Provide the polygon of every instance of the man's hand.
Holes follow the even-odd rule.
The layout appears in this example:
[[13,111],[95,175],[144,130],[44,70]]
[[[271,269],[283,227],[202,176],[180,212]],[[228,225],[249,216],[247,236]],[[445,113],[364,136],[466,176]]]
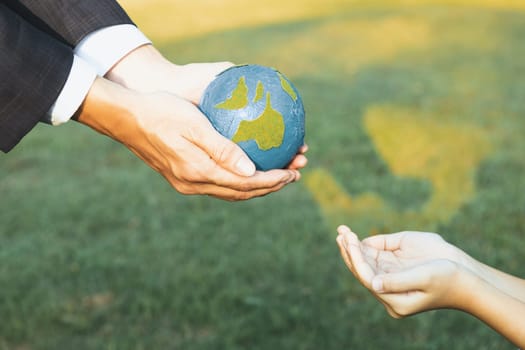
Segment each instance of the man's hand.
[[[136,91],[148,93],[165,91],[183,98],[197,106],[206,88],[217,75],[226,69],[232,67],[234,63],[228,62],[202,63],[194,63],[183,65],[174,64],[168,60],[152,45],[144,45],[132,51],[111,68],[105,77],[123,86]],[[299,170],[307,165],[307,159],[304,155],[308,149],[306,145],[299,149],[297,156],[288,164],[288,169]]]
[[184,194],[205,194],[228,200],[242,200],[264,195],[278,190],[287,184],[300,178],[299,172],[293,168],[301,161],[296,159],[291,165],[292,169],[263,172],[255,171],[255,166],[238,146],[218,133],[196,106],[184,99],[168,93],[145,94],[130,90],[102,78],[97,78],[77,115],[78,121],[122,143],[132,151],[147,164],[165,177],[176,190]]
[[199,103],[204,91],[211,81],[221,72],[234,65],[230,62],[196,63],[181,65],[175,64],[166,59],[153,45],[143,45],[129,53],[110,69],[105,76],[106,78],[130,89],[141,92],[156,92],[163,91],[171,93],[188,100],[196,105]]

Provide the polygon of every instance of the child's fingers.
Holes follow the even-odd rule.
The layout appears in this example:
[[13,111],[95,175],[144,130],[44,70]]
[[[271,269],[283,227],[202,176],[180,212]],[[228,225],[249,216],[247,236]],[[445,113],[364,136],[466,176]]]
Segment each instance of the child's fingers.
[[363,240],[363,244],[367,245],[379,250],[388,251],[392,251],[400,249],[402,240],[404,236],[403,231],[398,233],[384,234],[376,235],[368,237]]
[[344,243],[344,239],[342,235],[339,235],[336,240],[340,251],[341,256],[349,270],[357,277],[356,274],[355,270],[352,265],[350,258],[346,250]]

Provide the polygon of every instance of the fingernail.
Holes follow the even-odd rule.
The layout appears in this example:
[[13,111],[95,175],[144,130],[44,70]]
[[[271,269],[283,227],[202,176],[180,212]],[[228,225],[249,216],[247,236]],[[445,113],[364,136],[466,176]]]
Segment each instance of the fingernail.
[[383,289],[383,281],[379,278],[374,278],[372,281],[372,286],[373,290],[377,292],[381,292]]
[[254,164],[247,158],[246,157],[242,157],[236,162],[236,167],[240,174],[244,176],[251,176],[255,173],[256,169]]

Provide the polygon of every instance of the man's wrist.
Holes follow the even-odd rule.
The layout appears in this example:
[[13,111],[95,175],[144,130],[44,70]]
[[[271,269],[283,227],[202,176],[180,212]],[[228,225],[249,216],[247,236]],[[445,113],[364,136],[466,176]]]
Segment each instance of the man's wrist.
[[87,61],[94,67],[99,75],[103,76],[118,62],[129,53],[138,47],[152,43],[137,27],[131,24],[121,24],[100,29],[86,36],[75,48],[75,54]]
[[101,77],[97,77],[94,82],[85,99],[75,115],[75,120],[91,128],[100,133],[108,136],[116,140],[121,140],[125,134],[135,127],[135,120],[133,111],[135,103],[138,99],[138,94],[106,79]]
[[47,118],[43,121],[50,124],[55,125],[63,124],[73,117],[75,113],[81,105],[92,85],[97,75],[95,71],[87,62],[75,55],[74,56],[72,66],[68,77],[59,95],[47,113]]
[[[151,44],[145,44],[131,51],[120,60],[106,73],[105,77],[110,80],[131,89],[142,92],[168,91],[173,90],[168,86],[164,86],[165,82],[170,82],[175,80],[175,76],[171,76],[178,66],[170,62]],[[147,71],[143,67],[148,67]]]
[[79,43],[75,49],[75,53],[71,70],[65,84],[55,102],[51,107],[44,122],[54,125],[58,125],[66,122],[72,118],[77,118],[80,114],[76,112],[82,104],[88,93],[97,75],[103,76],[113,65],[138,47],[152,43],[133,25],[127,24],[103,28],[88,35]]

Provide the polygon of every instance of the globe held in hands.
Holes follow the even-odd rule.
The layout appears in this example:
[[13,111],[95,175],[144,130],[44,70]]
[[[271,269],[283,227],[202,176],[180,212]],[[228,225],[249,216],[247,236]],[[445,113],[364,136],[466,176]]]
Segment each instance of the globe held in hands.
[[305,115],[303,103],[297,90],[287,78],[275,69],[258,65],[243,65],[230,68],[219,74],[206,89],[201,100],[200,109],[208,118],[212,124],[219,133],[237,143],[253,161],[259,170],[265,170],[283,168],[292,160],[304,142],[305,126]]

